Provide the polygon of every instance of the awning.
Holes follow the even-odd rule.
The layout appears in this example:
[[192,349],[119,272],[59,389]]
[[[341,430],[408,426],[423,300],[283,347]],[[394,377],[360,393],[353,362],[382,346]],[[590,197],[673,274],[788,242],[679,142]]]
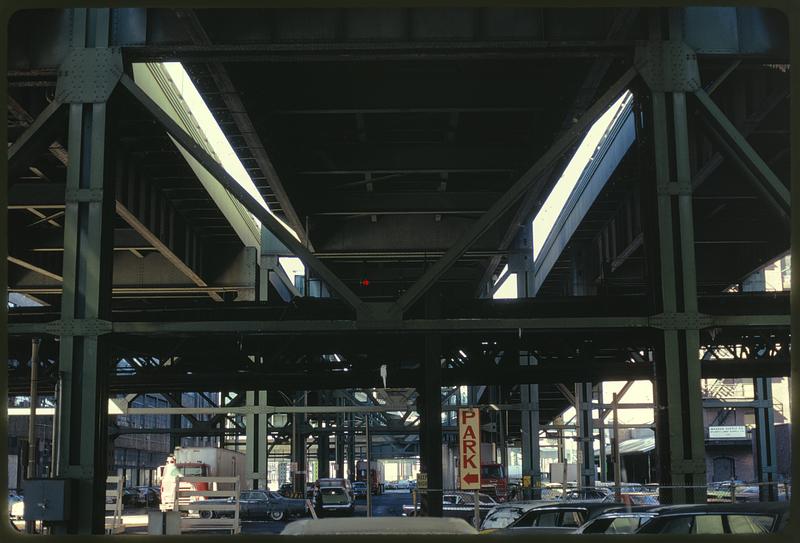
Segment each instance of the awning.
[[[621,442],[619,447],[620,451],[620,455],[633,454],[638,454],[647,453],[655,449],[655,437],[647,437],[645,438],[639,438],[626,440]],[[613,452],[610,445],[606,447],[606,454],[610,454]]]

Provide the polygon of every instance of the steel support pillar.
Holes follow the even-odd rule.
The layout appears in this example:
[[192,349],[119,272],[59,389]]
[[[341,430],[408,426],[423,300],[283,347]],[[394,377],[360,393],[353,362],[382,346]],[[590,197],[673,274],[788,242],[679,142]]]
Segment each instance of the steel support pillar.
[[318,436],[317,442],[318,478],[326,478],[330,477],[330,434],[327,432],[321,432]]
[[[655,194],[647,208],[654,210],[655,225],[649,226],[648,245],[658,249],[649,253],[654,309],[672,317],[662,328],[656,352],[656,434],[660,471],[661,503],[706,503],[706,474],[700,379],[698,313],[694,244],[691,173],[686,101],[686,94],[693,78],[681,79],[676,76],[671,80],[646,80],[650,87],[651,127],[655,174]],[[687,74],[696,73],[696,61],[681,52],[671,58],[664,57],[662,61],[684,63]],[[681,40],[679,24],[671,24],[670,37],[674,40]],[[658,24],[653,24],[654,39],[659,40]]]
[[170,415],[170,429],[177,430],[179,431],[175,432],[171,432],[169,436],[170,438],[170,451],[174,452],[175,448],[181,446],[181,435],[180,430],[182,426],[182,415]]
[[354,416],[351,412],[348,416],[347,452],[347,468],[348,477],[351,481],[355,481],[356,475],[356,455],[355,451],[356,447],[356,434],[354,430]]
[[[248,413],[245,420],[246,442],[246,453],[247,477],[252,489],[268,488],[268,445],[267,441],[268,429],[268,414]],[[267,391],[246,391],[246,406],[267,405]]]
[[[539,441],[540,425],[539,394],[538,384],[520,384],[521,445],[522,461],[522,475],[530,477],[531,487],[523,487],[523,499],[539,499],[541,495],[540,445]],[[519,365],[524,366],[537,365],[537,360],[533,355],[522,350],[519,354]]]
[[579,470],[578,477],[578,487],[591,487],[595,485],[597,471],[595,466],[592,409],[593,387],[591,382],[575,383],[575,388],[577,435],[577,445]]
[[[521,431],[522,475],[530,477],[531,484],[529,488],[523,487],[523,493],[524,499],[537,499],[541,496],[540,445],[539,441],[540,421],[538,384],[525,384],[520,384],[521,412]],[[534,286],[533,230],[531,221],[527,221],[524,226],[520,227],[518,234],[514,241],[515,252],[509,256],[509,271],[516,274],[517,286],[517,298],[523,298],[532,297],[535,291]],[[519,366],[535,366],[538,362],[533,355],[525,351],[519,351]]]
[[[774,418],[774,410],[771,378],[757,378],[753,380],[756,404],[754,409],[756,422],[755,431],[755,445],[754,450],[756,478],[759,483],[771,483],[775,482],[777,471],[777,461],[776,440]],[[760,501],[777,501],[777,484],[767,484],[759,487]]]
[[344,471],[345,463],[345,436],[343,426],[344,414],[337,414],[337,431],[335,435],[336,467],[337,471],[336,476],[338,478],[344,478],[345,469]]
[[[293,490],[296,495],[301,495],[305,498],[306,470],[306,437],[303,432],[305,419],[305,415],[293,412],[292,418],[291,456],[294,469],[292,475]],[[298,400],[303,402],[307,406],[307,397],[306,393],[301,393],[302,399]]]
[[441,406],[441,337],[437,335],[429,335],[425,340],[425,348],[423,368],[423,381],[417,389],[417,410],[420,416],[420,454],[421,472],[426,473],[428,481],[428,491],[421,496],[421,511],[423,516],[442,517],[442,499],[443,477]]
[[[110,319],[112,243],[114,216],[114,182],[106,155],[108,119],[106,101],[90,103],[73,102],[69,104],[68,143],[69,160],[67,173],[64,227],[63,284],[59,362],[63,383],[59,413],[60,441],[58,477],[72,480],[71,493],[72,515],[66,524],[54,526],[54,532],[61,534],[104,534],[107,463],[107,411],[108,397],[106,380],[109,357],[105,325]],[[108,47],[110,9],[73,9],[72,48],[94,50]]]

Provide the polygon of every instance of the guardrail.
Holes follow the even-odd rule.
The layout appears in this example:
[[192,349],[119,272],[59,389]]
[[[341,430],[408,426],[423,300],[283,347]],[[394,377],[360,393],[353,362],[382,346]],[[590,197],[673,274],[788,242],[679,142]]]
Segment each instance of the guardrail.
[[[106,535],[114,535],[124,532],[125,528],[122,517],[123,503],[122,499],[125,479],[122,470],[119,470],[118,475],[106,477],[106,499],[105,508],[106,514],[105,531]],[[110,504],[108,498],[112,498]],[[109,515],[111,520],[109,522]]]
[[[182,477],[177,480],[181,483],[207,483],[212,490],[199,490],[180,488],[180,484],[176,485],[175,499],[173,510],[181,512],[181,532],[198,531],[228,531],[232,534],[240,534],[240,479],[236,477]],[[223,502],[204,503],[204,499],[196,498],[228,498]]]

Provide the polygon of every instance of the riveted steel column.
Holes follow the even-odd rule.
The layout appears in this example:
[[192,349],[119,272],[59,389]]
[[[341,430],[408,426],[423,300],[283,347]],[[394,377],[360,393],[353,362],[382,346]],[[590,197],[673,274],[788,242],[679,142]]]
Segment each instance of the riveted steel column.
[[[245,420],[246,440],[246,462],[249,480],[252,489],[267,488],[268,482],[267,423],[269,415],[261,413],[248,413]],[[246,391],[246,406],[267,405],[267,391]]]
[[[523,487],[523,499],[538,499],[541,495],[540,445],[539,440],[540,425],[539,392],[538,384],[521,383],[520,387],[522,476],[530,476],[531,488]],[[517,287],[517,298],[533,297],[534,288],[533,230],[532,222],[530,221],[521,227],[514,243],[516,252],[509,256],[509,272],[516,273]],[[533,366],[537,364],[536,356],[526,351],[519,351],[519,366]]]
[[[656,356],[657,440],[661,485],[687,488],[661,488],[661,503],[704,503],[706,478],[702,406],[700,386],[699,341],[691,182],[686,104],[686,92],[698,83],[693,75],[697,68],[684,51],[677,50],[674,40],[680,40],[679,26],[672,24],[671,29],[672,42],[650,42],[660,52],[663,65],[676,59],[687,64],[685,72],[671,71],[672,79],[645,79],[650,87],[652,132],[654,153],[657,233],[648,242],[657,244],[657,254],[650,253],[652,274],[659,279],[652,285],[661,294],[655,301],[656,309],[677,317],[664,326]],[[668,102],[672,104],[670,116]]]
[[420,416],[420,454],[421,472],[426,473],[428,480],[428,491],[421,496],[421,511],[424,516],[442,517],[443,460],[442,455],[441,394],[441,337],[437,334],[433,334],[425,338],[425,348],[423,368],[423,381],[417,391],[417,410]]
[[[107,395],[106,381],[109,360],[107,344],[98,324],[110,316],[114,197],[114,184],[106,161],[107,124],[106,102],[82,103],[73,101],[69,106],[67,189],[64,228],[63,286],[61,316],[63,329],[60,338],[59,364],[63,377],[62,404],[59,408],[61,440],[58,476],[73,480],[71,500],[72,517],[67,524],[55,528],[56,533],[103,534],[105,519],[105,481],[107,474]],[[108,48],[109,9],[73,9],[73,48]]]
[[591,382],[575,383],[576,412],[578,461],[580,471],[578,475],[578,486],[585,487],[594,487],[597,472],[594,459],[594,449],[592,407],[593,387]]
[[[756,405],[754,409],[756,425],[755,430],[755,467],[756,475],[758,483],[774,483],[777,470],[777,460],[773,397],[772,392],[772,378],[754,378],[754,386]],[[759,486],[760,501],[777,501],[777,484],[770,484]]]

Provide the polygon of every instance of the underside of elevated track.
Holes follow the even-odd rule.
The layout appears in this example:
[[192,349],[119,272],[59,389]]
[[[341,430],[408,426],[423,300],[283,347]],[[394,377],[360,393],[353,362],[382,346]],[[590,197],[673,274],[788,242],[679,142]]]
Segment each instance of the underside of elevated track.
[[[418,458],[431,490],[421,501],[426,514],[441,515],[442,445],[455,440],[451,413],[460,406],[478,406],[486,416],[483,441],[522,448],[522,474],[540,483],[539,434],[568,426],[560,417],[571,405],[579,415],[571,428],[586,459],[613,406],[603,401],[602,382],[652,381],[657,473],[663,498],[678,502],[705,502],[706,469],[701,380],[745,379],[756,384],[755,462],[759,483],[775,480],[774,435],[767,413],[771,378],[790,376],[790,293],[747,288],[748,277],[790,252],[790,22],[779,11],[751,8],[440,8],[398,9],[32,9],[13,13],[7,32],[8,154],[7,199],[8,397],[30,395],[33,343],[38,396],[55,398],[54,476],[73,480],[73,517],[54,529],[63,533],[102,533],[108,456],[119,436],[137,433],[202,436],[246,442],[248,478],[255,488],[267,484],[267,461],[274,448],[285,446],[293,463],[305,464],[309,439],[320,463],[354,461],[350,443],[369,423],[377,456]],[[172,416],[173,427],[133,429],[117,423],[117,416],[150,414]],[[168,408],[136,411],[135,397],[161,394]],[[181,402],[186,392],[217,395],[193,410]],[[588,152],[581,145],[603,116],[606,126]],[[578,484],[593,484],[599,473],[585,460]],[[494,297],[501,287],[514,284],[514,300]],[[270,416],[286,413],[280,426]]]

